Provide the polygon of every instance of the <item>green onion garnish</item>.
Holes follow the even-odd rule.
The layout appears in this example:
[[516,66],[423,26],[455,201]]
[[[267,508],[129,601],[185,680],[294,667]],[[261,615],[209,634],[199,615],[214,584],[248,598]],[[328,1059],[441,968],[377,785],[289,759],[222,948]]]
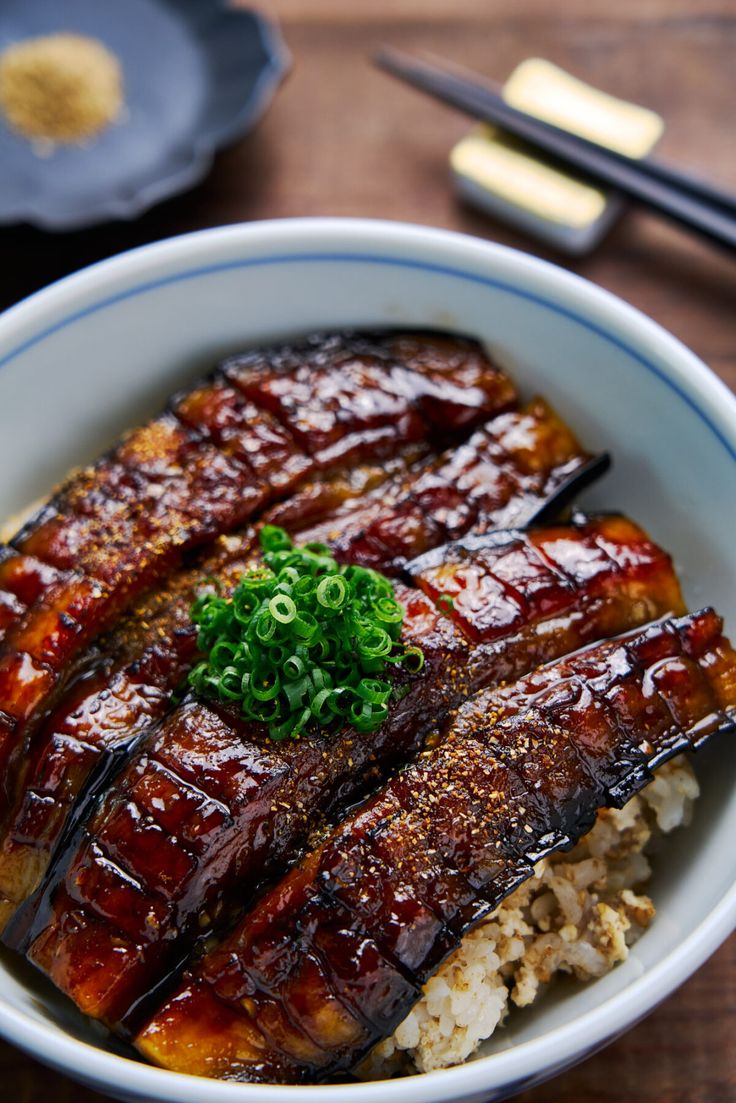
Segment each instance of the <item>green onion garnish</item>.
[[188,681],[199,694],[240,706],[243,717],[266,724],[274,741],[349,724],[362,732],[374,732],[387,717],[390,700],[399,700],[408,689],[381,678],[388,664],[402,664],[406,671],[416,675],[423,665],[422,650],[399,643],[404,614],[388,579],[373,569],[338,565],[327,546],[315,543],[296,548],[284,529],[265,525],[260,534],[264,565],[244,572],[229,600],[216,592],[203,593],[195,602],[190,615],[199,629],[197,644],[206,657],[192,670]]
[[445,615],[449,616],[454,608],[454,598],[449,594],[443,593],[438,596],[436,604],[440,611]]

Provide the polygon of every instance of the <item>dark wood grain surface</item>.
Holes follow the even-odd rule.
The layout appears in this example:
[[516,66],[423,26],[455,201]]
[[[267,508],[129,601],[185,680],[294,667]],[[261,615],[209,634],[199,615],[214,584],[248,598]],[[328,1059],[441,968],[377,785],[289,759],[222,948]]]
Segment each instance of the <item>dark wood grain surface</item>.
[[[447,152],[468,126],[463,119],[394,83],[368,65],[368,54],[380,43],[431,50],[501,79],[524,57],[545,56],[604,89],[653,107],[667,119],[661,154],[736,189],[736,0],[454,0],[264,0],[261,6],[282,21],[294,68],[265,119],[251,135],[219,157],[208,180],[194,191],[155,210],[136,223],[53,237],[26,228],[0,229],[0,307],[4,307],[61,275],[131,246],[197,228],[244,220],[303,215],[354,215],[391,218],[453,228],[526,249],[566,265],[637,306],[679,337],[736,389],[736,263],[646,213],[630,212],[593,256],[571,263],[456,203],[448,181]],[[523,1096],[523,1103],[736,1103],[736,940],[732,939],[684,987],[628,1035],[566,1075]],[[100,1100],[0,1042],[0,1100],[37,1103]]]

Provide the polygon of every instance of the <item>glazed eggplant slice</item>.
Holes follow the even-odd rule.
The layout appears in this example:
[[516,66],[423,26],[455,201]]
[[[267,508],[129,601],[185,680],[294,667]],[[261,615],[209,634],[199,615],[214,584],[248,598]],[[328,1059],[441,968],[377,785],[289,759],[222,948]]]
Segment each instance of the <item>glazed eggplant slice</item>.
[[224,369],[225,377],[256,406],[272,413],[322,466],[365,454],[367,442],[373,455],[381,436],[393,443],[397,433],[410,440],[431,437],[434,443],[451,437],[460,438],[492,414],[516,406],[516,393],[507,376],[491,365],[481,346],[475,341],[437,333],[389,333],[316,336],[301,346],[269,350],[267,358],[261,350],[229,360]]
[[473,341],[428,334],[318,337],[302,344],[254,352],[228,362],[201,389],[175,399],[170,410],[129,435],[107,457],[73,476],[12,542],[15,549],[65,573],[7,627],[0,649],[0,779],[8,801],[13,790],[13,770],[41,713],[53,704],[77,657],[123,607],[172,569],[186,550],[212,541],[218,534],[234,530],[308,475],[369,456],[397,454],[405,445],[428,438],[449,441],[516,403],[514,387]]
[[[306,485],[268,512],[263,520],[288,526],[302,541],[323,539],[342,561],[368,564],[392,575],[405,563],[408,550],[424,550],[470,526],[476,534],[511,520],[521,523],[550,505],[580,472],[589,473],[589,459],[565,425],[538,399],[525,410],[497,416],[458,450],[437,456],[397,457],[380,468],[367,464]],[[176,573],[161,594],[133,610],[121,630],[126,639],[125,658],[104,666],[73,688],[37,734],[23,767],[19,790],[0,851],[0,931],[14,909],[36,888],[71,807],[98,759],[137,735],[146,724],[160,719],[167,707],[168,694],[186,673],[195,657],[194,630],[187,632],[188,612],[203,577],[216,577],[227,593],[250,553],[250,539],[236,543],[235,559],[223,548],[200,560],[200,568]],[[154,610],[167,599],[172,603],[167,620]],[[114,641],[101,641],[102,655],[116,652]]]
[[[240,534],[219,538],[212,548],[175,572],[163,586],[134,604],[113,630],[97,641],[87,664],[88,670],[70,686],[64,697],[39,729],[19,770],[18,796],[8,816],[0,848],[0,931],[16,907],[38,886],[69,816],[92,774],[100,782],[100,770],[112,771],[121,756],[116,751],[130,745],[149,724],[160,719],[170,706],[170,697],[197,659],[197,629],[191,619],[191,607],[197,595],[215,583],[228,594],[254,558],[255,533],[251,528]],[[386,461],[383,466],[365,465],[308,483],[296,490],[288,500],[268,512],[263,520],[272,521],[286,515],[295,527],[378,485],[416,460],[414,453]]]
[[7,629],[19,620],[27,606],[15,590],[12,581],[12,575],[17,561],[22,559],[14,550],[4,546],[0,546],[0,643]]
[[589,649],[540,670],[512,689],[481,692],[460,710],[445,741],[392,780],[270,891],[222,945],[208,954],[136,1038],[139,1050],[154,1063],[181,1072],[242,1081],[301,1083],[322,1081],[353,1066],[380,1040],[392,1032],[420,997],[422,987],[466,934],[532,873],[534,861],[581,838],[602,806],[621,806],[651,779],[651,770],[674,754],[698,748],[715,733],[736,728],[736,655],[722,634],[722,621],[710,609],[700,613],[657,623],[637,633]]
[[606,470],[607,457],[592,458],[585,453],[567,426],[542,399],[535,399],[525,409],[500,415],[475,432],[467,442],[412,471],[407,478],[394,481],[307,531],[303,539],[329,543],[338,559],[376,568],[389,575],[399,574],[407,562],[430,548],[459,538],[470,530],[479,535],[492,529],[520,527],[554,508],[559,500]]
[[[444,549],[449,565],[442,582],[484,596],[479,606],[463,605],[457,622],[442,614],[425,594],[398,584],[397,593],[406,610],[404,641],[420,643],[426,659],[423,671],[403,686],[404,694],[378,732],[367,735],[348,729],[336,734],[272,744],[264,730],[221,707],[190,698],[149,735],[93,816],[77,848],[53,869],[41,898],[21,909],[6,933],[6,943],[24,951],[86,1012],[114,1026],[133,1024],[153,986],[186,954],[199,931],[226,923],[235,884],[242,904],[303,847],[309,835],[420,748],[437,721],[476,689],[521,675],[539,663],[672,610],[682,611],[682,600],[669,558],[634,524],[621,518],[580,519],[576,523],[538,532],[490,534],[479,539],[472,553]],[[438,577],[434,566],[413,572],[416,581],[432,594]],[[498,603],[496,615],[489,620],[483,602]]]
[[10,813],[0,847],[0,930],[18,905],[36,889],[46,871],[50,856],[92,777],[100,787],[104,773],[113,774],[120,765],[121,751],[134,745],[136,738],[171,707],[171,694],[184,679],[197,657],[197,632],[189,612],[197,593],[210,587],[215,577],[225,592],[233,587],[252,557],[251,537],[223,540],[200,564],[178,572],[165,588],[134,604],[126,618],[100,641],[89,670],[73,684],[40,728],[20,769],[19,794]]
[[19,621],[30,605],[37,601],[52,584],[59,581],[61,571],[30,556],[22,555],[9,546],[0,545],[0,643],[8,629]]

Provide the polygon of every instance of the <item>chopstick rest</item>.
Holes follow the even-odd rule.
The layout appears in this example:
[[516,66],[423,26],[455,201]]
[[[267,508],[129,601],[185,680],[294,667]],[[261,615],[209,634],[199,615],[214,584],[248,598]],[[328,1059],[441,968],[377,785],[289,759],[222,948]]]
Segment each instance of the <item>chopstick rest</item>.
[[[532,151],[530,146],[484,123],[474,129],[451,150],[450,163],[457,190],[466,202],[564,252],[579,255],[593,250],[625,208],[625,201],[614,189],[604,189],[543,154]],[[609,95],[581,81],[544,59],[527,59],[516,68],[502,89],[503,98],[509,105],[629,157],[642,158],[652,151],[663,131],[663,119],[653,111]]]

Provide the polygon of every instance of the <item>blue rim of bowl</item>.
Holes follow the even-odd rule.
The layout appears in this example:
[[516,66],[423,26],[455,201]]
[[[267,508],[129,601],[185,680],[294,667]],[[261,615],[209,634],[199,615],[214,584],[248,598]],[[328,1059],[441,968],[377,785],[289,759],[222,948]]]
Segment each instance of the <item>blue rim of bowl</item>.
[[314,251],[244,258],[191,268],[175,274],[144,282],[105,298],[69,315],[38,333],[0,358],[0,371],[16,357],[50,336],[82,319],[117,303],[169,285],[229,270],[297,263],[326,263],[335,262],[380,265],[418,270],[451,277],[493,288],[537,304],[582,326],[621,350],[644,367],[677,395],[704,423],[725,449],[732,460],[736,461],[736,449],[702,408],[672,379],[653,362],[623,340],[581,314],[542,295],[528,291],[505,281],[466,271],[456,267],[395,256],[354,252]]
[[[170,172],[153,177],[127,198],[111,194],[79,213],[55,214],[46,206],[30,203],[0,211],[0,226],[27,224],[43,230],[60,231],[82,230],[109,221],[133,221],[158,204],[190,189],[206,177],[213,163],[216,153],[249,131],[265,111],[291,67],[291,57],[278,26],[275,22],[254,9],[230,6],[225,0],[217,0],[217,6],[230,18],[244,17],[251,20],[260,40],[266,58],[251,94],[237,113],[222,124],[194,134],[187,162]],[[185,0],[175,5],[169,0],[164,0],[169,6],[195,10],[199,0]],[[182,18],[188,18],[184,10]]]

